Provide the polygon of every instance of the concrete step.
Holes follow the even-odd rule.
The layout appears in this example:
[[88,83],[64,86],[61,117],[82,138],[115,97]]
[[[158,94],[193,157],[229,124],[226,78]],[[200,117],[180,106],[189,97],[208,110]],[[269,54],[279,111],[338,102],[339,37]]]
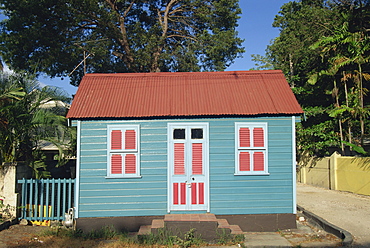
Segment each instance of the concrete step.
[[168,214],[164,216],[164,220],[165,222],[176,221],[182,221],[187,222],[185,221],[196,222],[202,222],[213,221],[217,221],[217,219],[215,215],[210,213],[206,213],[202,214]]
[[218,233],[221,231],[227,234],[237,235],[238,234],[243,234],[243,232],[238,225],[230,225],[226,219],[217,219],[214,214],[207,213],[205,214],[169,214],[164,216],[164,219],[154,219],[151,225],[141,226],[138,235],[146,235],[152,233],[158,233],[158,230],[165,228],[173,234],[171,235],[176,235],[181,236],[192,228],[196,228],[196,233],[204,239],[208,241],[216,238]]
[[229,229],[231,230],[231,234],[234,235],[243,234],[243,232],[239,226],[240,225],[230,225]]
[[164,228],[165,224],[164,226],[164,220],[162,219],[154,219],[152,222],[151,228],[156,228],[156,229],[160,228]]
[[151,227],[153,226],[149,225],[144,225],[140,226],[140,228],[137,234],[137,235],[141,236],[139,235],[147,235],[151,234]]
[[222,228],[226,229],[230,227],[230,226],[227,220],[225,219],[217,219],[218,224],[218,228]]

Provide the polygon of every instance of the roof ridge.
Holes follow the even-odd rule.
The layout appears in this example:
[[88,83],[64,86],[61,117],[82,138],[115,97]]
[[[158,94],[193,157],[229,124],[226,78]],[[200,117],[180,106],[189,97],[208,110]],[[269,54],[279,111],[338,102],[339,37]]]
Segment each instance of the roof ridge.
[[209,75],[222,74],[226,75],[231,74],[259,74],[257,75],[264,74],[279,74],[283,71],[279,70],[241,70],[239,71],[211,71],[203,72],[205,71],[199,72],[151,72],[129,73],[88,73],[83,76],[86,77],[100,77],[98,76],[111,77],[131,76],[135,77],[152,76],[164,76],[168,77],[170,75],[174,76],[185,75],[189,75],[194,74],[192,75],[200,74]]

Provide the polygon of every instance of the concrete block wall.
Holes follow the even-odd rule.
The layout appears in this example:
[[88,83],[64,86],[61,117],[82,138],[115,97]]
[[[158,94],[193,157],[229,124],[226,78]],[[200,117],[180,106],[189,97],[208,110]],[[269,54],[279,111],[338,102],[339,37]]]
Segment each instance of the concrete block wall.
[[0,199],[3,199],[3,204],[7,206],[7,205],[12,206],[8,209],[10,214],[14,217],[18,217],[19,213],[20,201],[20,194],[21,190],[20,185],[16,184],[18,180],[24,178],[32,178],[32,172],[31,168],[26,165],[22,163],[3,163],[0,167]]
[[329,157],[319,158],[309,158],[301,159],[298,164],[299,166],[297,173],[297,180],[302,183],[320,187],[330,189],[350,192],[365,195],[370,195],[370,157],[353,157],[341,156],[339,153],[335,152]]
[[18,195],[16,192],[16,168],[15,164],[11,164],[5,163],[0,169],[0,198],[3,199],[3,203],[6,207],[7,205],[12,206],[8,209],[8,213],[2,213],[5,214],[10,214],[15,217],[16,215],[16,210]]

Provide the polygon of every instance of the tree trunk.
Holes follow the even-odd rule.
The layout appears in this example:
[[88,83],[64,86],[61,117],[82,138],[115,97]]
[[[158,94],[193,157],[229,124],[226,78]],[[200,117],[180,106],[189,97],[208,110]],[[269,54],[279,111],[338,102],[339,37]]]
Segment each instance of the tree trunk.
[[[352,135],[351,124],[352,126],[351,122],[351,119],[349,119],[348,122],[348,142],[352,144]],[[346,80],[344,80],[345,95],[346,103],[347,108],[349,108],[348,91]],[[343,73],[344,75],[344,72]]]
[[[342,120],[341,115],[339,115],[338,120],[339,129],[340,135],[341,147],[342,153],[344,156],[344,150],[343,135]],[[336,80],[334,80],[334,91],[336,102],[336,108],[339,108],[340,106],[338,94],[339,92],[336,82]]]
[[132,65],[134,61],[134,58],[131,52],[131,49],[129,45],[125,23],[125,19],[128,13],[131,9],[135,1],[132,1],[127,9],[124,11],[123,16],[121,16],[118,10],[116,5],[116,1],[108,0],[106,0],[106,1],[114,12],[117,17],[117,19],[119,23],[119,32],[121,33],[122,37],[119,39],[117,39],[121,46],[122,46],[124,53],[119,51],[113,51],[112,54],[119,58],[124,62],[128,69],[132,69]]
[[295,87],[294,78],[293,80],[294,75],[294,71],[293,62],[292,55],[293,54],[289,53],[289,62],[290,74],[291,88],[294,88]]
[[360,126],[361,130],[360,141],[360,145],[363,146],[365,132],[364,115],[364,111],[363,88],[362,72],[362,68],[361,64],[358,64],[359,70],[359,88],[360,88],[359,92],[360,108]]

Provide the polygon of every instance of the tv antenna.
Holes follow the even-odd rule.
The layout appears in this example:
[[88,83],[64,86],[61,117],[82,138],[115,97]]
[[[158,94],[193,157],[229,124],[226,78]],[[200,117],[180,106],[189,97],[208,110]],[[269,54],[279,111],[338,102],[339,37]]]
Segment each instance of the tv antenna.
[[82,49],[83,49],[83,57],[84,57],[82,61],[70,72],[68,76],[71,76],[76,69],[82,64],[83,64],[84,72],[84,76],[86,73],[86,59],[89,57],[94,55],[94,53],[91,53],[88,51],[83,47],[77,44],[74,45],[76,45]]

